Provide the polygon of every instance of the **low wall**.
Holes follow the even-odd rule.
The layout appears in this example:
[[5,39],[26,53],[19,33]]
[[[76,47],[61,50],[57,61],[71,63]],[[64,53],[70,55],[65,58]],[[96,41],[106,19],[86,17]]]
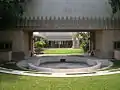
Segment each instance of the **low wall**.
[[[84,57],[68,56],[44,56],[42,57],[30,58],[26,60],[21,61],[17,63],[17,66],[25,70],[26,68],[26,67],[33,70],[37,70],[43,72],[61,72],[74,73],[78,73],[76,72],[83,73],[87,73],[95,71],[101,69],[108,67],[110,67],[112,64],[113,63],[106,59],[101,59],[93,58],[89,59]],[[66,59],[67,62],[84,62],[88,64],[89,65],[91,66],[88,67],[81,68],[69,69],[56,69],[41,67],[40,64],[48,62],[60,62],[60,59]],[[102,67],[103,66],[105,67]]]
[[24,52],[20,51],[22,52],[12,52],[12,60],[16,62],[22,60],[24,60],[25,56]]
[[39,71],[44,72],[52,72],[56,73],[60,72],[58,73],[62,72],[63,74],[63,72],[68,73],[87,73],[95,71],[98,69],[100,69],[101,65],[101,62],[98,62],[93,60],[93,61],[90,62],[96,62],[95,65],[94,65],[90,67],[82,68],[68,69],[56,69],[48,68],[37,66],[33,65],[35,64],[29,63],[28,64],[30,69]]
[[114,57],[116,60],[120,60],[120,50],[114,50]]
[[[101,64],[102,63],[97,60],[93,60],[86,58],[81,57],[69,56],[52,56],[54,57],[48,56],[44,56],[46,57],[42,57],[38,59],[32,60],[28,60],[24,61],[24,64],[20,65],[18,62],[18,66],[21,67],[21,66],[26,67],[26,64],[28,68],[29,66],[29,69],[36,70],[43,72],[62,72],[75,73],[79,72],[80,73],[86,73],[94,71],[98,69],[100,69],[101,65]],[[68,69],[56,69],[41,67],[40,64],[48,62],[57,62],[55,61],[60,62],[60,59],[66,59],[67,62],[84,62],[88,64],[89,65],[91,65],[91,67],[82,68]],[[22,61],[21,63],[23,63]]]
[[0,62],[11,61],[12,59],[12,51],[4,51],[0,52]]

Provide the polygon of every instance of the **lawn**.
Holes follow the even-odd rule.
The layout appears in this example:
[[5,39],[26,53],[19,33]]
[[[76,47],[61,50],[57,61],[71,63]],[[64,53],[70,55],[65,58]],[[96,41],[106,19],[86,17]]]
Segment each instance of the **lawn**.
[[73,78],[56,78],[40,77],[23,76],[12,75],[4,74],[0,74],[0,90],[120,90],[120,74],[104,76],[87,77],[81,77],[77,78],[79,77]]
[[43,52],[46,54],[81,54],[85,52],[81,49],[77,49],[67,48],[57,48],[53,49],[45,49]]
[[110,68],[117,69],[115,68],[120,68],[120,60],[115,60],[111,61],[115,64]]

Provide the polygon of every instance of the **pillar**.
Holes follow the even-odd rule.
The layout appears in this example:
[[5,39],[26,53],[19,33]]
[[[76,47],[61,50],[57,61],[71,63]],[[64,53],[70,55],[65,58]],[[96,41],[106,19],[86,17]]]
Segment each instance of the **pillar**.
[[76,36],[77,32],[75,33],[73,33],[72,39],[73,43],[72,48],[80,48],[80,45],[79,40]]
[[107,30],[102,30],[100,31],[96,31],[96,56],[102,58],[112,58],[113,56],[114,46],[113,48],[114,36],[114,31],[110,30],[105,31]]
[[25,49],[24,51],[25,40],[24,35],[24,31],[20,30],[16,31],[13,31],[12,36],[12,60],[16,61],[23,60],[25,56],[25,51],[24,53]]
[[102,57],[102,45],[103,41],[102,36],[103,38],[103,32],[101,31],[95,31],[95,42],[96,40],[95,44],[96,44],[95,48],[96,48],[95,52],[95,56],[98,57]]
[[112,58],[113,54],[113,47],[114,35],[114,31],[109,31],[111,30],[107,31],[104,30],[103,32],[102,43],[102,57],[105,58]]
[[89,43],[90,47],[89,45],[90,52],[92,50],[95,50],[95,32],[90,32],[90,45]]
[[15,52],[24,52],[24,32],[22,31],[14,31],[12,37],[12,44],[13,42],[12,47],[12,51]]
[[29,56],[32,56],[34,53],[34,43],[33,36],[33,32],[28,32],[28,35],[29,39],[28,37],[29,41]]
[[72,43],[72,48],[76,48],[76,37],[74,36],[72,37],[73,45]]

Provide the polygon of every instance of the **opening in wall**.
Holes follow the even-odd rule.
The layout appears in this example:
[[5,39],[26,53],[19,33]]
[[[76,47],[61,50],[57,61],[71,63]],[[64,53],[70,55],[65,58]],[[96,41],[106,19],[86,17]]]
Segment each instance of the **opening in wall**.
[[120,49],[120,41],[115,41],[114,44],[114,49]]
[[0,51],[2,51],[9,50],[7,51],[12,50],[12,42],[11,41],[8,41],[4,42],[0,42]]

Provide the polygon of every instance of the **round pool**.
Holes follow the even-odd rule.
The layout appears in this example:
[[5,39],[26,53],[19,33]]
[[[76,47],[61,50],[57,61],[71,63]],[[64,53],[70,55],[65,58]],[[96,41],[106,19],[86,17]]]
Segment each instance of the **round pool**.
[[108,67],[112,66],[112,62],[108,61],[110,60],[105,59],[101,59],[86,57],[70,56],[39,56],[41,57],[37,57],[31,58],[27,60],[23,60],[17,63],[17,66],[22,69],[27,70],[33,70],[41,72],[59,73],[67,73],[65,74],[74,73],[89,73],[94,72],[101,69],[110,68]]

